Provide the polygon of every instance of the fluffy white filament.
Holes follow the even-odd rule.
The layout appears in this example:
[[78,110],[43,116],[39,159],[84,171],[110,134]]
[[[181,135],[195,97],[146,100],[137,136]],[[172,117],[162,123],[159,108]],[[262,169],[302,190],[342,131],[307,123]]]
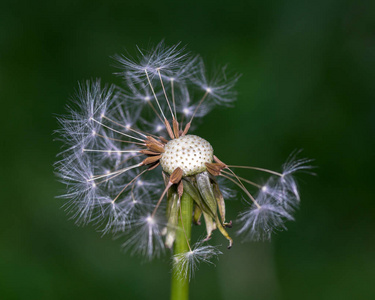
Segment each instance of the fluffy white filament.
[[200,241],[192,247],[192,250],[184,253],[177,254],[173,256],[173,263],[176,268],[178,272],[178,276],[181,278],[189,278],[189,280],[194,276],[195,272],[198,268],[198,266],[201,262],[211,264],[213,264],[211,260],[216,257],[222,253],[217,247],[209,245],[203,245]]

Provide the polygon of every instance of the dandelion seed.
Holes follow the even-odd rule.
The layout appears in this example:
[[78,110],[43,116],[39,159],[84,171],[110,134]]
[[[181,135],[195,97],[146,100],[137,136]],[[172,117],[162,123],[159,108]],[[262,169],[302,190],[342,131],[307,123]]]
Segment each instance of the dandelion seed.
[[268,240],[271,238],[271,234],[275,231],[286,229],[284,222],[289,220],[293,220],[293,217],[286,212],[283,208],[275,205],[269,204],[264,204],[259,207],[253,206],[246,211],[240,214],[239,221],[243,223],[241,228],[237,233],[242,234],[247,238],[253,240]]
[[194,277],[195,272],[198,268],[198,265],[201,263],[213,264],[212,259],[219,257],[217,256],[223,253],[217,249],[219,248],[209,245],[202,245],[202,242],[197,242],[191,250],[187,252],[174,255],[173,258],[173,263],[176,269],[177,269],[178,275],[181,279],[185,278],[189,278],[189,280]]

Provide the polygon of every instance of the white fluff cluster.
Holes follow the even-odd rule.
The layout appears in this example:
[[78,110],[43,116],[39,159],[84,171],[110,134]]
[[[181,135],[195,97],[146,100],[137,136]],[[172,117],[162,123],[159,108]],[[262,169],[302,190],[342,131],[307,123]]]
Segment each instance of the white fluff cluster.
[[288,160],[283,166],[283,173],[272,175],[268,180],[259,190],[253,204],[246,210],[240,214],[239,219],[241,227],[238,231],[239,234],[250,240],[269,240],[273,232],[280,230],[286,230],[285,221],[294,220],[292,214],[299,206],[300,198],[297,184],[293,175],[299,171],[305,171],[313,168],[308,164],[313,160],[305,159],[296,159],[298,151],[291,154]]
[[[115,56],[120,70],[117,74],[123,77],[131,92],[131,95],[124,91],[127,96],[139,100],[148,101],[153,99],[153,92],[148,85],[148,78],[150,79],[156,95],[161,97],[164,93],[160,79],[160,75],[164,83],[164,87],[168,95],[173,94],[176,101],[176,113],[184,116],[185,120],[191,116],[194,112],[204,91],[208,93],[208,99],[199,108],[195,117],[202,117],[208,113],[215,104],[224,105],[229,103],[235,100],[237,94],[233,89],[239,75],[228,77],[225,66],[220,72],[214,74],[210,79],[207,75],[207,71],[204,63],[202,59],[199,55],[192,55],[185,51],[183,47],[179,48],[179,44],[171,47],[166,47],[162,41],[156,47],[149,50],[143,50],[138,47],[138,54],[136,58],[120,55]],[[163,112],[168,112],[167,103],[164,101],[160,103]],[[168,118],[168,113],[163,114]]]
[[173,263],[175,266],[178,273],[177,275],[181,278],[189,278],[189,281],[193,277],[195,272],[198,268],[199,263],[204,262],[204,263],[213,264],[211,260],[212,259],[223,253],[217,249],[217,247],[209,245],[203,245],[202,242],[198,242],[192,247],[191,251],[174,255],[173,258]]

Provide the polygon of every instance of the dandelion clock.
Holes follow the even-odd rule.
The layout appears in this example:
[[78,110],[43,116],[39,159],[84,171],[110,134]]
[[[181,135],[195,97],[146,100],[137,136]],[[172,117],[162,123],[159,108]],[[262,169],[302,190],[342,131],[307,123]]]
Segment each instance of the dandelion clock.
[[[123,240],[123,247],[131,253],[141,255],[149,260],[165,255],[170,255],[172,262],[172,299],[187,299],[189,282],[201,262],[212,264],[217,257],[224,252],[225,246],[220,247],[210,244],[211,235],[220,234],[228,249],[235,246],[236,240],[269,240],[274,231],[285,229],[285,222],[293,219],[293,214],[300,202],[298,186],[294,177],[295,172],[311,170],[310,160],[297,158],[298,152],[292,153],[279,172],[255,166],[232,166],[229,158],[221,157],[219,149],[214,149],[209,141],[209,136],[201,137],[192,133],[202,118],[217,105],[227,105],[236,99],[234,87],[238,77],[226,75],[224,70],[212,78],[207,78],[204,64],[200,57],[191,55],[178,45],[168,47],[162,42],[153,48],[144,50],[138,48],[136,58],[119,55],[115,57],[118,69],[117,75],[121,77],[123,85],[119,86],[102,84],[100,80],[87,81],[79,85],[75,95],[68,107],[69,114],[58,118],[60,125],[59,134],[65,146],[55,166],[57,174],[66,187],[66,192],[59,197],[66,199],[65,207],[78,224],[93,224],[106,234],[120,235]],[[244,198],[245,207],[236,220],[226,220],[226,199],[233,198]],[[269,178],[265,184],[258,184],[256,179],[241,178],[234,172],[240,168],[266,174]],[[203,238],[196,241],[191,240],[192,223],[198,224],[193,230],[201,230]],[[233,193],[227,188],[227,184],[238,187],[242,195]]]

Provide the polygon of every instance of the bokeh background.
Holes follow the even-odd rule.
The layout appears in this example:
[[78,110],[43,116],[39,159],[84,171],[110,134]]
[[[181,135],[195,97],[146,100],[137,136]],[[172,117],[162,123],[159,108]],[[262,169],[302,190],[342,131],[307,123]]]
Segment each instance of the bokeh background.
[[[0,3],[1,179],[0,237],[0,299],[165,299],[169,298],[170,264],[169,257],[149,263],[121,251],[121,241],[102,236],[92,227],[77,228],[61,208],[63,202],[54,198],[62,192],[63,187],[55,178],[52,165],[61,145],[51,133],[58,127],[54,114],[65,114],[65,107],[78,82],[84,79],[100,77],[106,82],[121,83],[113,74],[115,70],[110,56],[127,50],[134,54],[136,44],[143,46],[165,39],[168,45],[181,41],[193,52],[200,53],[209,65],[227,63],[231,70],[243,74],[237,86],[239,97],[233,108],[217,109],[210,114],[196,133],[210,140],[220,157],[235,164],[257,165],[277,170],[294,149],[304,148],[303,155],[315,159],[317,177],[300,174],[302,205],[294,222],[288,224],[288,231],[277,234],[270,243],[236,243],[230,251],[225,250],[226,241],[217,233],[213,242],[223,244],[223,254],[215,267],[202,265],[191,285],[191,299],[375,299],[374,133],[375,129],[375,2],[327,0],[307,1],[207,1],[17,1]],[[233,220],[242,206],[240,201],[229,201],[229,215]],[[256,173],[247,174],[254,179],[260,179]]]

